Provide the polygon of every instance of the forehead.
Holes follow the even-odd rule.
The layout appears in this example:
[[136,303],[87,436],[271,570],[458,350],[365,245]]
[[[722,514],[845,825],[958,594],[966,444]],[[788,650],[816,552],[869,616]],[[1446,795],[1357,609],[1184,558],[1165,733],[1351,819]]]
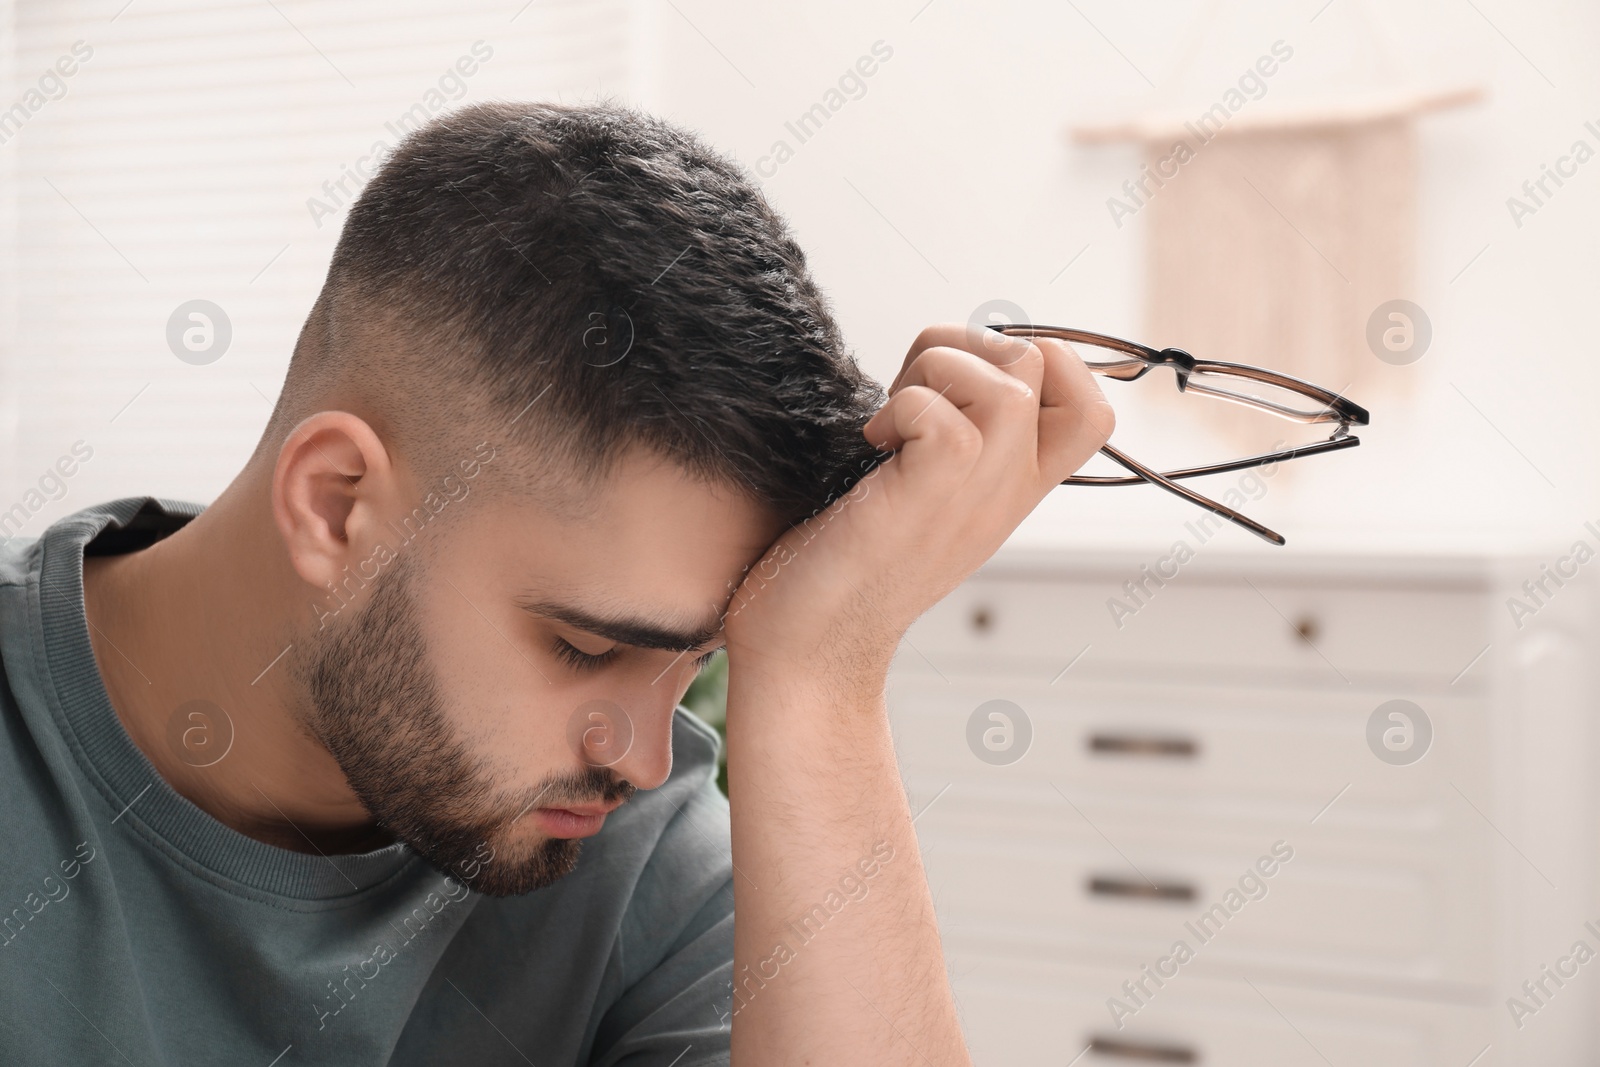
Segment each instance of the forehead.
[[637,451],[620,460],[610,476],[598,483],[585,501],[584,514],[556,513],[532,498],[501,492],[483,501],[482,511],[459,526],[452,548],[471,555],[477,566],[495,568],[508,588],[523,602],[574,605],[598,614],[650,620],[680,632],[694,631],[721,614],[745,568],[757,561],[783,528],[772,513],[730,487],[714,486],[690,477],[682,468],[651,454]]

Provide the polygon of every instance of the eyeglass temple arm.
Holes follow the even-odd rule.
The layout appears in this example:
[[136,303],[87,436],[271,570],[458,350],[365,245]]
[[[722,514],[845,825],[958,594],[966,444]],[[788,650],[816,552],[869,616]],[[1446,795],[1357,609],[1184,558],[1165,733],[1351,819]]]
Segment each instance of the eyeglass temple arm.
[[[1290,459],[1358,446],[1361,439],[1346,435],[1328,440],[1290,448],[1229,462],[1162,472],[1162,476],[1173,481],[1232,472],[1249,468],[1273,465]],[[1145,478],[1137,476],[1120,476],[1076,475],[1062,481],[1062,485],[1120,486],[1149,484]]]
[[1283,536],[1240,513],[1177,483],[1126,455],[1109,443],[1100,448],[1101,453],[1136,474],[1149,483],[1159,486],[1253,533],[1274,545],[1282,546],[1287,542]]

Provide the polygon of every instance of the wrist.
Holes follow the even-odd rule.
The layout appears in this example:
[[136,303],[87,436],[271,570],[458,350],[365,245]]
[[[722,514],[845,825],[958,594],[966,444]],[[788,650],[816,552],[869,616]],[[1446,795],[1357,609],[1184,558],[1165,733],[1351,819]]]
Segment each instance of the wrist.
[[811,669],[748,670],[743,673],[730,658],[725,724],[730,794],[747,801],[750,783],[758,782],[767,797],[804,797],[803,804],[813,812],[830,811],[841,819],[862,802],[863,783],[899,781],[882,680],[842,677]]
[[764,693],[809,693],[832,700],[850,703],[871,702],[882,698],[889,668],[896,650],[892,648],[875,648],[858,643],[847,645],[836,642],[816,642],[806,646],[751,645],[740,642],[729,634],[727,646],[730,693],[734,685],[747,686]]

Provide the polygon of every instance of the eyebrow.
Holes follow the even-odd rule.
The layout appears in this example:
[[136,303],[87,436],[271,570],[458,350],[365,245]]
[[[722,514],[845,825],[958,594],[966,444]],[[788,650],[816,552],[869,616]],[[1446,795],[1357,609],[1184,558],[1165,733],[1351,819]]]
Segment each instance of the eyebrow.
[[530,614],[560,622],[577,629],[635,647],[686,652],[705,644],[723,631],[722,618],[718,616],[701,625],[681,628],[641,618],[602,615],[573,605],[556,601],[533,599],[518,599],[519,606]]

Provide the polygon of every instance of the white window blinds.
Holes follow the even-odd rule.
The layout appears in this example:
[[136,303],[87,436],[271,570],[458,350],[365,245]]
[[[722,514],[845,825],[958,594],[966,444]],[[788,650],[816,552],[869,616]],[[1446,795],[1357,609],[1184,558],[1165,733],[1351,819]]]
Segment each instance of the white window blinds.
[[[261,0],[0,0],[0,432],[0,537],[37,534],[62,514],[101,500],[144,493],[207,502],[221,490],[252,450],[278,392],[295,337],[321,282],[347,205],[371,169],[374,145],[390,146],[416,121],[462,103],[495,99],[632,99],[637,19],[631,0],[534,0],[530,3]],[[169,320],[181,306],[200,301],[173,325],[182,359],[169,343]]]

